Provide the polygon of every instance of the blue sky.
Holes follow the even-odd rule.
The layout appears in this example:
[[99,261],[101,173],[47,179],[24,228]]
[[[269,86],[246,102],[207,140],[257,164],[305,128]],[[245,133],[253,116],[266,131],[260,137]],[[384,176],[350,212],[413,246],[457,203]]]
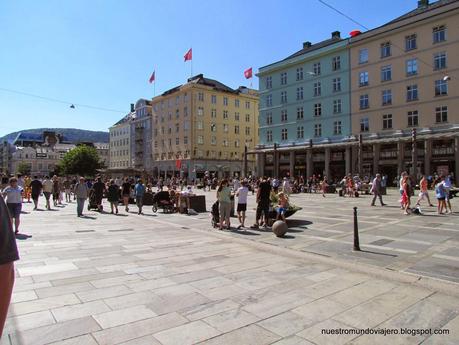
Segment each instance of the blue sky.
[[[361,28],[323,5],[317,0],[255,0],[251,1],[233,0],[211,1],[193,0],[72,0],[2,0],[0,4],[0,87],[71,102],[118,110],[120,112],[109,112],[79,107],[72,109],[67,105],[0,91],[0,136],[21,129],[43,127],[69,127],[98,130],[106,130],[129,110],[129,104],[140,98],[152,98],[153,86],[148,83],[149,75],[156,69],[156,94],[183,83],[190,75],[190,64],[183,62],[183,54],[193,46],[193,71],[219,80],[232,87],[250,84],[243,78],[243,70],[249,67],[257,68],[283,58],[300,49],[303,41],[317,42],[329,38],[331,31],[339,30],[346,38],[350,31]],[[417,0],[326,0],[366,26],[372,28],[380,25],[416,7]],[[258,80],[253,78],[253,87],[258,87]]]

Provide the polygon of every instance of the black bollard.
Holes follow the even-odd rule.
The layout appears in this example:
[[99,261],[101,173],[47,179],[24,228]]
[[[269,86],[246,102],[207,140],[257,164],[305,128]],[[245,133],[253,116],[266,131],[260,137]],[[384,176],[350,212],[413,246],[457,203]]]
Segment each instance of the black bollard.
[[354,207],[354,243],[353,250],[356,251],[360,251],[359,239],[358,228],[357,209],[357,207]]

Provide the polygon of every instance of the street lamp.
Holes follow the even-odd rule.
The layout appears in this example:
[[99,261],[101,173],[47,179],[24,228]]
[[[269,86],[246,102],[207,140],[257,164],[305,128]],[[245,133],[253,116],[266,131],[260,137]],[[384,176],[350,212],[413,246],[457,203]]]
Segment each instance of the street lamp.
[[273,177],[277,178],[278,174],[278,167],[277,152],[277,148],[278,144],[276,143],[274,143],[274,155],[273,164],[274,162],[273,172],[274,176]]
[[363,167],[362,161],[363,139],[363,138],[362,134],[359,134],[358,141],[358,175],[361,176],[362,174],[362,165]]
[[417,128],[413,128],[412,131],[412,174],[413,178],[417,181],[417,141],[416,134],[417,136],[416,129]]
[[247,139],[245,140],[244,149],[244,168],[243,173],[244,171],[244,177],[247,178],[248,164],[248,147],[247,143],[252,142],[252,139]]

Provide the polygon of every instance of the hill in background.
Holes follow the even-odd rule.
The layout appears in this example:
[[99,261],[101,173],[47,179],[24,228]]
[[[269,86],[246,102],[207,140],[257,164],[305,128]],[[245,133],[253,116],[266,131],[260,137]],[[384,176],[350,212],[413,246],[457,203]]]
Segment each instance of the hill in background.
[[24,133],[41,134],[45,131],[53,131],[62,134],[65,142],[75,143],[82,142],[94,142],[109,143],[109,134],[108,132],[77,129],[69,128],[38,128],[36,129],[29,129],[21,131],[14,132],[6,135],[4,137],[0,138],[0,142],[7,141],[12,143],[19,133]]

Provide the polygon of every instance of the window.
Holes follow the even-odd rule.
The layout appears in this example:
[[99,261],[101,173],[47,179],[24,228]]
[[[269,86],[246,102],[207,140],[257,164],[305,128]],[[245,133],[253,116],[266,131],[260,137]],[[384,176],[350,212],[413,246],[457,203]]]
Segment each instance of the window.
[[284,72],[282,73],[281,74],[281,85],[286,85],[287,83],[287,74],[288,73]]
[[245,104],[245,109],[250,109],[250,101],[246,101]]
[[297,92],[296,94],[297,98],[295,99],[299,100],[303,100],[303,87],[299,87],[298,89],[297,87]]
[[202,145],[203,143],[204,145],[204,137],[202,135],[198,135],[197,140],[198,144]]
[[407,86],[407,101],[411,101],[418,100],[418,88],[416,84],[412,85]]
[[185,104],[187,101],[188,103],[188,95],[186,92],[183,97],[184,99]]
[[317,117],[322,115],[322,110],[321,103],[318,103],[314,104],[314,116],[316,116]]
[[315,75],[320,75],[321,73],[321,64],[319,61],[318,63],[314,63],[313,67],[313,71]]
[[333,103],[333,112],[334,114],[338,114],[342,112],[342,103],[341,99],[337,99],[339,100],[334,100]]
[[446,54],[445,52],[442,52],[434,54],[434,69],[437,70],[446,68]]
[[245,129],[245,133],[248,137],[250,134],[250,127],[246,127]]
[[387,65],[389,66],[385,66],[381,67],[381,80],[382,82],[391,80],[391,65]]
[[360,131],[363,132],[368,132],[369,130],[369,119],[367,118],[362,118],[360,121]]
[[432,28],[434,29],[433,30],[433,43],[438,43],[446,40],[446,27],[443,25]]
[[239,121],[240,119],[240,113],[239,112],[235,112],[235,121]]
[[228,112],[229,111],[225,110],[223,112],[223,119],[228,119]]
[[447,106],[439,106],[441,107],[436,107],[436,122],[438,123],[442,123],[447,122],[448,108]]
[[217,116],[217,114],[216,109],[211,109],[211,118],[216,118]]
[[322,135],[322,125],[320,124],[315,124],[314,127],[314,136],[317,137],[321,137]]
[[229,98],[225,97],[223,99],[223,104],[224,106],[228,106],[228,99]]
[[234,145],[236,147],[240,147],[240,141],[239,140],[235,140]]
[[383,117],[383,129],[392,129],[392,114],[384,114]]
[[342,125],[341,121],[334,121],[334,129],[333,131],[334,135],[341,135],[342,133]]
[[228,124],[223,124],[223,130],[224,132],[228,132],[229,128]]
[[271,113],[267,113],[266,116],[266,123],[267,125],[271,125],[272,123],[272,113],[270,112]]
[[381,58],[383,58],[387,57],[391,55],[391,46],[390,42],[386,42],[382,43],[380,48],[381,52]]
[[304,128],[303,126],[299,126],[298,128],[297,126],[297,139],[303,139],[304,137]]
[[281,94],[281,103],[287,103],[287,93],[286,91],[282,91]]
[[171,134],[172,132],[172,128],[169,126],[168,130],[168,134]]
[[409,111],[407,112],[408,122],[408,127],[417,127],[419,124],[418,115],[418,111]]
[[200,120],[196,122],[196,128],[199,130],[203,130],[203,121]]
[[235,99],[235,107],[239,108],[240,104],[240,100],[239,99]]
[[269,76],[267,77],[266,78],[266,89],[271,89],[272,87],[272,78],[273,77]]
[[335,56],[337,57],[333,57],[332,62],[332,70],[335,71],[340,69],[341,67],[341,65],[340,56]]
[[266,106],[268,107],[272,107],[272,95],[267,95],[266,98]]
[[360,109],[365,109],[369,108],[369,98],[368,94],[363,94],[365,95],[360,95]]
[[441,96],[446,95],[448,94],[448,90],[447,81],[442,79],[440,80],[436,80],[435,83],[435,96]]
[[188,108],[186,107],[185,106],[183,110],[185,118],[187,115],[188,117]]
[[183,140],[184,144],[188,144],[188,136],[184,136]]
[[216,95],[212,95],[211,98],[211,102],[212,104],[216,104],[217,102],[217,96]]
[[177,139],[176,137],[176,145],[179,145],[179,141],[180,142],[178,137]]
[[240,132],[240,130],[239,125],[235,125],[234,129],[235,127],[235,134],[239,134]]
[[416,75],[418,72],[418,68],[417,59],[410,59],[406,61],[406,72],[407,76]]
[[266,133],[266,141],[268,142],[272,142],[273,138],[272,140],[272,131],[270,130],[269,129]]
[[288,119],[288,115],[287,110],[282,110],[281,113],[281,122],[286,122]]
[[204,101],[204,93],[200,92],[198,94],[198,101]]
[[405,50],[407,51],[412,50],[417,48],[417,44],[416,40],[417,36],[416,34],[411,34],[413,35],[406,36],[405,39]]
[[303,107],[298,107],[297,110],[297,119],[303,119],[304,117],[304,111]]
[[180,118],[179,117],[179,111],[180,110],[176,109],[176,119]]
[[321,82],[315,82],[314,85],[314,96],[320,96],[321,94]]
[[250,122],[250,114],[246,114],[245,116],[245,120],[246,122]]
[[224,147],[228,147],[229,145],[229,143],[227,139],[223,139],[222,144]]
[[180,125],[178,124],[176,124],[176,133],[178,133],[180,128]]
[[204,109],[202,107],[198,107],[198,112],[197,110],[198,116],[203,116],[204,112]]
[[359,77],[359,86],[367,86],[369,83],[369,77],[368,72],[364,71],[365,72],[360,72]]
[[359,50],[359,62],[360,64],[367,63],[368,61],[368,49],[366,48],[364,48]]
[[333,92],[337,92],[341,91],[341,78],[334,78],[333,81]]
[[212,132],[216,132],[217,130],[217,125],[215,123],[211,123],[210,128]]
[[301,67],[299,68],[297,68],[296,71],[296,80],[298,81],[303,80],[303,68]]
[[388,105],[392,104],[392,95],[391,90],[383,90],[382,93],[382,105]]
[[211,145],[217,145],[217,137],[215,136],[211,136]]
[[281,140],[286,141],[284,140],[288,140],[288,130],[284,128],[284,129],[281,130]]

